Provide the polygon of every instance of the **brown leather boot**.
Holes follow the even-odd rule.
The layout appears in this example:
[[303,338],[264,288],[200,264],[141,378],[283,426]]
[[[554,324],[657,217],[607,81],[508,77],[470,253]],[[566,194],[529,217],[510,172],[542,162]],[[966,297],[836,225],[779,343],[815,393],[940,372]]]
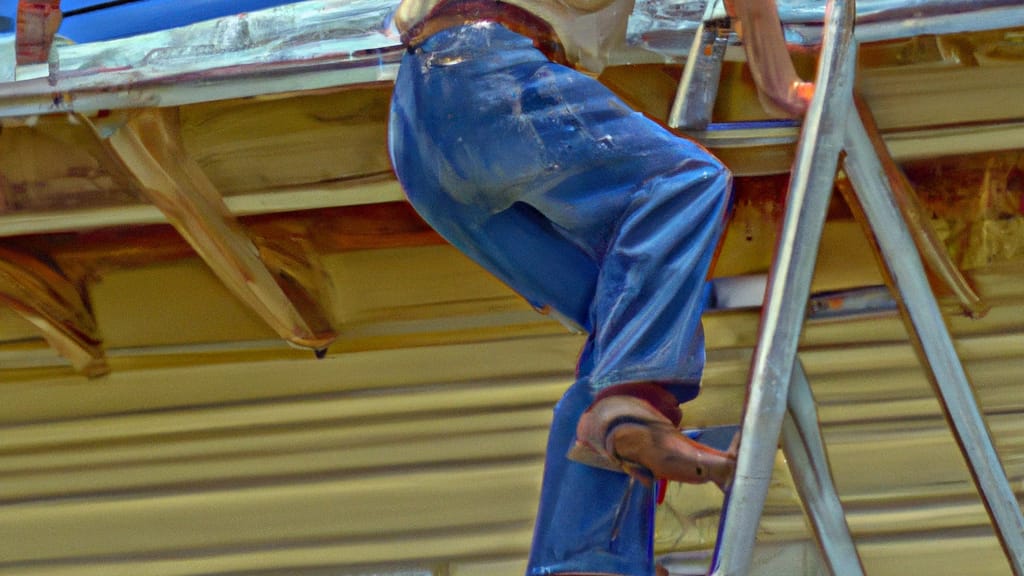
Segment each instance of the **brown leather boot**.
[[[654,405],[664,403],[664,398],[655,398],[654,402],[630,394],[601,396],[583,415],[578,423],[576,444],[569,454],[569,458],[581,463],[601,468],[624,471],[648,486],[657,478],[689,483],[713,482],[724,490],[730,485],[735,471],[735,456],[692,441],[677,430],[678,421],[674,422]],[[651,394],[650,390],[644,390],[643,395]],[[665,394],[669,393],[658,387]]]

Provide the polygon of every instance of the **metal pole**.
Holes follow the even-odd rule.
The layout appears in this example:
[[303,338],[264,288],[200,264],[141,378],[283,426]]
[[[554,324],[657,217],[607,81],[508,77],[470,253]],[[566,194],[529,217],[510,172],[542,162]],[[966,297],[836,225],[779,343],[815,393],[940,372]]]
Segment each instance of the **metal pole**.
[[729,40],[728,33],[723,33],[728,18],[722,0],[711,0],[708,4],[702,20],[695,34],[684,68],[682,77],[668,119],[669,127],[691,130],[704,130],[709,125],[720,82],[722,64]]
[[864,570],[847,523],[845,514],[834,485],[820,429],[814,398],[801,362],[797,360],[794,364],[788,397],[788,416],[782,426],[782,442],[788,466],[812,527],[820,552],[834,576],[863,576]]
[[769,485],[788,395],[788,382],[792,373],[820,240],[833,186],[846,120],[851,108],[856,48],[853,38],[854,2],[845,0],[831,0],[827,11],[825,41],[819,64],[816,91],[806,118],[793,171],[783,226],[769,279],[752,369],[750,388],[741,435],[736,477],[729,496],[712,571],[716,575],[744,575],[749,571],[756,534]]
[[878,128],[870,109],[865,101],[855,95],[855,103],[858,113],[871,142],[873,151],[884,170],[889,183],[888,189],[894,202],[899,208],[926,266],[950,289],[960,302],[964,312],[975,318],[980,318],[988,312],[990,305],[977,294],[951,259],[945,246],[939,238],[931,222],[921,201],[915,193],[912,185],[892,157]]
[[883,167],[874,152],[870,138],[859,116],[852,113],[848,119],[845,168],[883,256],[912,340],[928,371],[929,377],[940,398],[942,407],[965,458],[1013,571],[1018,576],[1024,575],[1024,516],[997,454],[985,422],[930,287],[918,251],[906,249],[913,245],[913,240],[894,200]]

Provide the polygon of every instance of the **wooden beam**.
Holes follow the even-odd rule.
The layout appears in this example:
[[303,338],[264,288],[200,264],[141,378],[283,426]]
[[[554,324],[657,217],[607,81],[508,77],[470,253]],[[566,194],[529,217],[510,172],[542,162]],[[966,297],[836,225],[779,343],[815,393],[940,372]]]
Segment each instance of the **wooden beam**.
[[[269,215],[279,218],[281,212],[297,213],[318,210],[333,212],[351,207],[358,211],[363,205],[390,205],[404,202],[404,195],[397,181],[390,175],[386,177],[375,176],[299,187],[267,189],[258,193],[248,193],[224,198],[225,203],[233,216],[243,219],[250,216]],[[137,204],[87,208],[32,210],[19,209],[0,213],[0,237],[59,233],[70,231],[79,232],[100,229],[120,229],[168,223],[166,216],[152,204]]]
[[[299,346],[323,350],[335,337],[330,318],[314,297],[300,298],[301,305],[288,296],[300,293],[315,295],[324,291],[313,279],[318,278],[308,252],[290,250],[287,259],[274,258],[278,265],[287,260],[287,266],[269,267],[261,258],[261,252],[228,209],[216,188],[183,146],[176,109],[149,109],[86,119],[109,152],[135,180],[141,192],[165,214],[167,218],[232,292],[255,312],[285,340]],[[274,250],[266,248],[261,251],[265,255]]]
[[6,304],[37,328],[53,348],[70,361],[77,370],[91,377],[108,373],[108,369],[97,325],[89,307],[76,286],[62,273],[33,255],[21,251],[0,247],[0,301]]
[[[440,245],[446,242],[424,222],[405,201],[366,205],[346,206],[246,216],[235,214],[256,245],[262,247],[281,242],[283,236],[308,235],[308,246],[322,257],[341,252]],[[92,230],[81,230],[71,233],[49,233],[64,231],[47,229],[4,239],[5,244],[47,254],[68,274],[75,277],[101,277],[112,271],[144,267],[196,257],[195,250],[161,216],[158,222],[145,225],[132,225],[128,222],[109,223]],[[4,228],[0,216],[0,232]]]

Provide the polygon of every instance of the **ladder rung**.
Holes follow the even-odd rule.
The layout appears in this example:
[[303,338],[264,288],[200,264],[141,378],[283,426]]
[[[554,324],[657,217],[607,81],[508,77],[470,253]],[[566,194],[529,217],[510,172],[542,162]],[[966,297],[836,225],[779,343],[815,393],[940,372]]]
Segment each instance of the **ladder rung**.
[[853,541],[842,505],[834,485],[822,436],[814,398],[801,362],[797,359],[792,373],[788,396],[788,416],[782,426],[782,445],[793,480],[815,534],[818,546],[826,563],[834,575],[847,576],[862,576],[865,572]]

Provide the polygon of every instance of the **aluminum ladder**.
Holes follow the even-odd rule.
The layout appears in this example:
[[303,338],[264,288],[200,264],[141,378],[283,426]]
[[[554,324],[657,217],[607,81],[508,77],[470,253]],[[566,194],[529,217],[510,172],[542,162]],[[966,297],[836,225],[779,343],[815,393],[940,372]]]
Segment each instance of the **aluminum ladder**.
[[[929,227],[910,229],[907,215],[916,209],[893,173],[893,164],[865,105],[855,105],[854,89],[857,43],[853,33],[856,16],[854,0],[829,0],[813,98],[805,115],[790,180],[783,225],[768,280],[743,419],[736,478],[726,498],[711,572],[713,576],[742,576],[750,572],[755,539],[780,438],[823,560],[834,575],[847,576],[865,573],[831,477],[811,389],[796,352],[807,308],[814,267],[841,152],[846,152],[842,165],[854,189],[849,202],[873,233],[887,271],[887,279],[910,335],[977,487],[1014,575],[1024,576],[1024,518],[926,277],[923,259],[948,283],[969,313],[980,313],[985,307],[942,253],[919,249],[928,243]],[[711,0],[696,35],[669,120],[671,126],[698,130],[707,127],[730,25],[719,0]],[[737,0],[771,11],[777,31],[781,25],[773,0]],[[748,26],[747,35],[759,33]]]

